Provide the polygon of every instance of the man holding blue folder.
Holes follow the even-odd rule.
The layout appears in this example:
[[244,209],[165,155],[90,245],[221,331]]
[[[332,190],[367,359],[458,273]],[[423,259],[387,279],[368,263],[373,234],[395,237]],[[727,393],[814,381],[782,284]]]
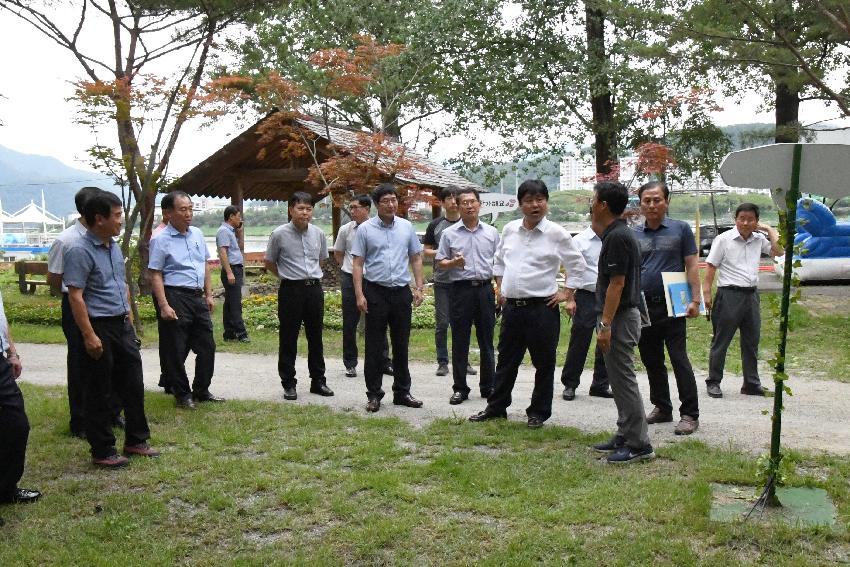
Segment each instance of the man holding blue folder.
[[697,249],[693,232],[687,223],[667,217],[669,190],[663,182],[652,181],[639,188],[640,208],[646,222],[634,228],[641,252],[641,288],[646,300],[651,325],[642,330],[638,346],[641,360],[647,370],[650,388],[650,401],[655,407],[647,417],[648,424],[673,422],[673,417],[664,350],[666,345],[680,398],[680,421],[673,432],[678,435],[689,435],[698,429],[699,410],[697,388],[694,373],[687,354],[685,317],[668,316],[667,293],[662,278],[662,272],[685,272],[690,291],[690,300],[684,314],[689,318],[699,315],[700,299],[700,287]]

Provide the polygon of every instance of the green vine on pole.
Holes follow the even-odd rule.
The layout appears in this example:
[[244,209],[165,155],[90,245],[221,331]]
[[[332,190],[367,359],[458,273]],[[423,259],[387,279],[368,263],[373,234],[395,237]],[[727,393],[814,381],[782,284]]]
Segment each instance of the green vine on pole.
[[[783,456],[780,449],[782,412],[784,408],[783,403],[783,394],[792,394],[786,383],[788,376],[785,371],[785,364],[788,328],[792,298],[791,292],[794,262],[794,240],[796,232],[796,213],[797,203],[800,197],[800,176],[802,145],[796,144],[794,148],[790,187],[785,195],[786,211],[780,216],[780,230],[785,252],[784,263],[782,296],[779,317],[779,340],[774,362],[774,379],[775,389],[773,409],[770,456],[767,461],[766,483],[760,497],[747,515],[747,519],[753,511],[759,508],[763,510],[765,506],[777,507],[781,505],[775,490],[783,481],[780,466]],[[799,295],[795,294],[792,301],[796,301]]]

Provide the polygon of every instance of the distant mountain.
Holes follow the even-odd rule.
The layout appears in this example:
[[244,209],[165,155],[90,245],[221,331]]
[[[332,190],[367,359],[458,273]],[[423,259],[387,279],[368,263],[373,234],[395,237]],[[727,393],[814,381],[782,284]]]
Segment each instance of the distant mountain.
[[112,189],[112,181],[107,177],[99,173],[67,166],[55,158],[18,152],[0,145],[0,198],[3,210],[12,214],[32,201],[40,205],[43,191],[46,208],[50,212],[61,217],[76,211],[73,196],[82,186],[91,185],[107,189]]

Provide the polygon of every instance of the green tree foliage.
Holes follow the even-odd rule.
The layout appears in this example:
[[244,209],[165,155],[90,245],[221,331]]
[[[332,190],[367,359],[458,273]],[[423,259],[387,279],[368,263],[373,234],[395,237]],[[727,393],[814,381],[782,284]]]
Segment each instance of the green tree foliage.
[[[437,17],[438,4],[430,1],[408,0],[384,0],[377,2],[362,0],[294,0],[269,17],[252,22],[250,36],[229,45],[239,60],[240,74],[256,77],[276,72],[297,85],[303,93],[304,109],[329,121],[383,133],[400,140],[404,126],[421,124],[421,120],[443,111],[446,76],[436,72],[441,63],[432,43],[424,32]],[[332,84],[332,78],[311,60],[316,52],[333,48],[354,52],[363,47],[357,36],[370,36],[379,45],[399,44],[405,46],[399,55],[381,59],[363,83],[363,91],[342,97]]]
[[775,142],[797,142],[800,138],[799,104],[805,100],[829,97],[819,85],[828,83],[836,72],[847,72],[850,54],[840,46],[847,43],[847,34],[841,35],[834,24],[816,6],[825,4],[838,10],[838,3],[832,0],[821,2],[817,0],[680,0],[671,16],[669,41],[672,53],[680,63],[683,70],[695,75],[710,75],[730,94],[738,94],[747,89],[772,93],[765,101],[765,105],[775,109]]

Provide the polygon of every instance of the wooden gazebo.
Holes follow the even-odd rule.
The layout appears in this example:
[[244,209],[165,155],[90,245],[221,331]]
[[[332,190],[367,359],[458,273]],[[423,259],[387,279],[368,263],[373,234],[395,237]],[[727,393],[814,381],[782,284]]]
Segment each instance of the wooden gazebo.
[[[286,132],[274,139],[261,141],[262,125],[275,115],[271,113],[247,129],[181,177],[174,187],[197,196],[230,198],[232,204],[243,210],[244,199],[287,201],[295,191],[304,191],[318,197],[321,190],[306,181],[310,167],[314,165],[313,155],[308,154],[297,158],[283,157],[278,149]],[[401,183],[415,185],[434,194],[442,188],[450,186],[482,188],[445,167],[407,149],[405,157],[417,165],[406,175],[396,175],[395,180]],[[321,163],[334,154],[328,146],[332,143],[338,152],[351,151],[358,143],[358,131],[326,124],[306,117],[291,118],[292,124],[310,132],[317,137],[313,141],[317,162]],[[332,209],[333,235],[337,233],[341,221],[339,208],[334,204]],[[390,147],[397,146],[400,152],[405,146],[390,143]]]

